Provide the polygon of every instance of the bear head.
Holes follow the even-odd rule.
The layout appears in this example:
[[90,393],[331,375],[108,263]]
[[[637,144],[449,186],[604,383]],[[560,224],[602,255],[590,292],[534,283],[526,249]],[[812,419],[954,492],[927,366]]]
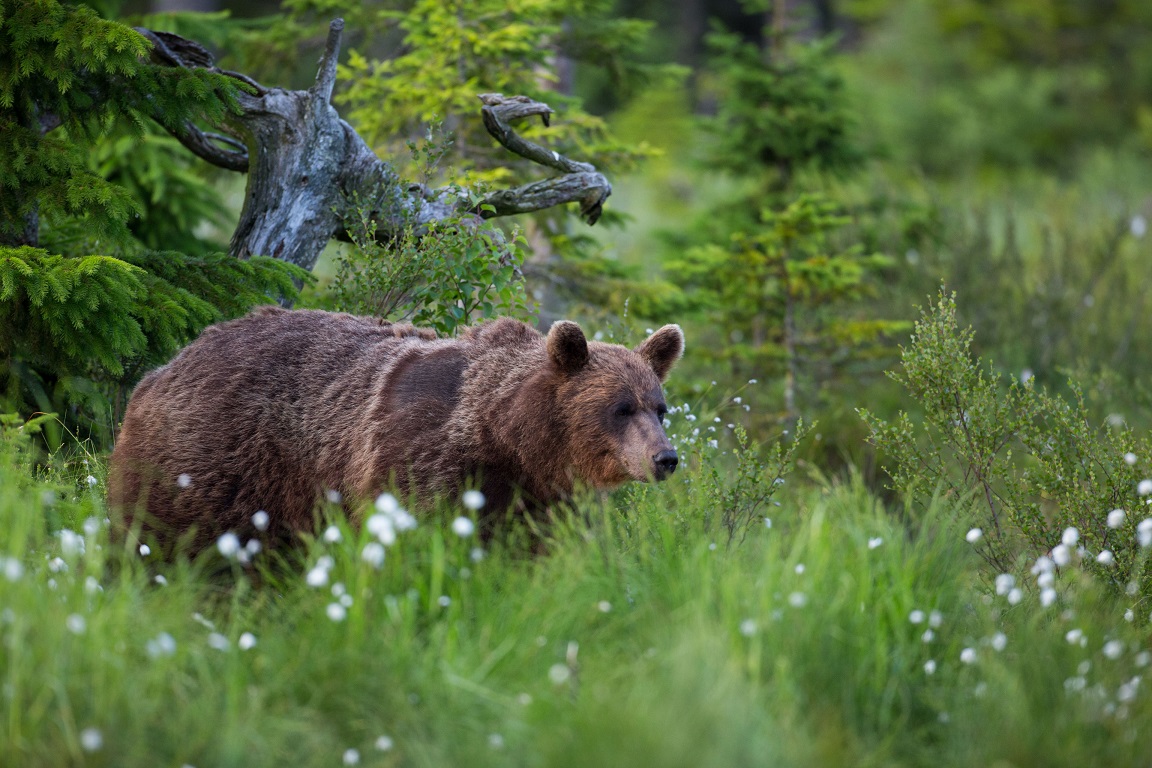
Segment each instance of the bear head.
[[578,480],[594,488],[610,489],[630,480],[664,480],[674,472],[679,458],[664,430],[663,423],[667,408],[661,384],[684,351],[684,336],[678,325],[665,325],[634,349],[587,340],[577,323],[559,320],[551,327],[546,340],[547,354],[557,380],[555,405],[566,436],[570,461]]

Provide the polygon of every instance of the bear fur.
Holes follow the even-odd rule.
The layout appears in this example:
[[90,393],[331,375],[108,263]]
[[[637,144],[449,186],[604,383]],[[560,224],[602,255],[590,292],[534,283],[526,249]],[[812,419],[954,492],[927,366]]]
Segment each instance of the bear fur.
[[340,492],[347,512],[390,486],[425,503],[475,486],[486,496],[486,525],[507,509],[538,509],[569,497],[578,486],[608,490],[628,480],[665,479],[678,461],[662,425],[666,407],[661,385],[685,347],[679,326],[663,326],[635,349],[587,340],[577,324],[560,320],[544,336],[523,322],[502,318],[465,330],[456,338],[439,338],[430,330],[345,314],[269,307],[209,328],[167,365],[148,374],[134,390],[110,464],[109,503],[126,527],[162,543],[182,539],[192,553],[210,546],[225,530],[255,537],[251,516],[266,510],[270,523],[263,539],[289,541],[314,527],[317,504],[329,490]]

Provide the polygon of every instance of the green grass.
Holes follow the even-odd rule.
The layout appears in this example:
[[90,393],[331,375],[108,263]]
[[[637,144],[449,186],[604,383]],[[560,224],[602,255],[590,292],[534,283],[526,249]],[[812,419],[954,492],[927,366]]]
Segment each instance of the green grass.
[[[51,481],[33,482],[6,456],[0,480],[0,766],[340,766],[356,749],[360,766],[532,766],[1139,765],[1152,753],[1148,683],[1124,686],[1147,674],[1148,608],[1102,593],[1074,568],[1058,576],[1059,603],[1042,609],[1028,571],[1019,574],[1025,597],[1015,608],[995,593],[946,501],[924,512],[886,509],[857,482],[790,484],[771,518],[732,547],[707,505],[707,477],[692,470],[659,487],[633,486],[608,504],[585,503],[584,520],[558,527],[545,555],[494,544],[476,561],[477,540],[455,536],[447,519],[425,518],[390,547],[379,571],[359,557],[370,536],[340,523],[341,542],[314,541],[295,563],[272,564],[264,552],[253,571],[212,558],[197,564],[162,564],[109,543],[100,481],[89,489],[84,466],[54,470]],[[333,559],[326,586],[308,587],[305,576],[326,555]],[[65,553],[58,528],[84,532],[84,552]],[[349,595],[343,620],[329,618],[337,582]],[[1109,659],[1102,650],[1107,640],[1121,641],[1119,658]],[[1065,638],[1078,627],[1087,639],[1084,647]],[[246,651],[237,644],[245,632],[256,640]],[[1007,641],[998,652],[990,640],[1000,631]],[[960,661],[966,647],[975,651],[975,663]],[[45,487],[62,490],[46,505]],[[82,478],[62,485],[69,470]]]

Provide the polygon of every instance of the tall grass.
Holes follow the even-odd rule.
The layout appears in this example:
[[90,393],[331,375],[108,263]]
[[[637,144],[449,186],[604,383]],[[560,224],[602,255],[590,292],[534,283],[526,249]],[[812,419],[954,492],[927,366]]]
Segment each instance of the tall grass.
[[1029,573],[1018,574],[1019,604],[995,593],[945,499],[923,512],[885,509],[857,480],[785,491],[770,520],[730,547],[715,511],[702,508],[707,478],[692,471],[660,486],[634,486],[613,500],[584,502],[580,516],[552,529],[545,554],[459,536],[450,525],[455,509],[399,535],[378,568],[362,556],[373,535],[341,523],[287,559],[261,552],[247,569],[221,557],[171,565],[117,547],[108,538],[99,468],[76,466],[77,481],[31,480],[6,455],[0,476],[0,766],[220,766],[457,765],[594,766],[1065,765],[1141,765],[1152,752],[1148,686],[1148,608],[1101,593],[1073,567],[1057,575],[1058,602],[1041,607]]

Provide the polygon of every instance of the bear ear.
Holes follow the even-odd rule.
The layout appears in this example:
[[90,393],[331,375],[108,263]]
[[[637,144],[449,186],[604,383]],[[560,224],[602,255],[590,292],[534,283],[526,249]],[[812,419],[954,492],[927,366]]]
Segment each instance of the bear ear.
[[661,382],[665,380],[670,370],[683,354],[685,342],[682,330],[677,324],[663,326],[637,347],[635,350],[652,368]]
[[575,373],[584,367],[588,360],[589,355],[587,341],[581,328],[574,322],[563,320],[555,322],[551,327],[546,340],[547,350],[550,358],[560,370],[566,373]]

